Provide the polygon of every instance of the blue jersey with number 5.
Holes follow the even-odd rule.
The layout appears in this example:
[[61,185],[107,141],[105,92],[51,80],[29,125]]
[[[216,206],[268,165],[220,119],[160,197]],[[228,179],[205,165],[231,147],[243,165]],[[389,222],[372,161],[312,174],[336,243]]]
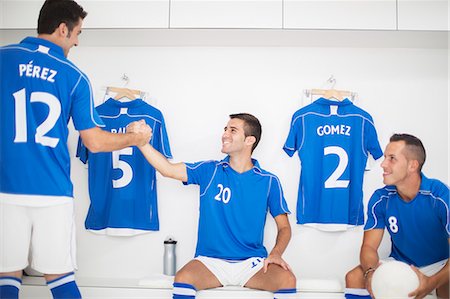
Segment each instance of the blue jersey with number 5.
[[369,152],[376,160],[383,155],[380,147],[372,118],[368,113],[356,106],[347,99],[340,102],[321,98],[299,110],[293,115],[289,134],[284,146],[285,152],[291,157],[297,150],[301,164],[301,172],[298,192],[297,211],[297,223],[313,225],[319,228],[330,230],[340,230],[345,229],[349,226],[362,225],[364,221],[363,200],[363,193],[362,189],[364,172]]
[[449,246],[448,239],[450,235],[449,218],[449,188],[443,183],[438,180],[433,179],[429,179],[422,174],[422,179],[419,191],[415,198],[408,202],[405,201],[399,196],[395,186],[387,186],[381,189],[376,190],[370,199],[367,213],[368,217],[364,230],[378,229],[382,229],[386,228],[391,237],[392,244],[392,248],[390,256],[400,261],[420,267],[426,266],[448,258],[449,256]]
[[[138,234],[152,230],[159,230],[159,223],[157,201],[156,170],[146,160],[139,149],[135,146],[129,147],[111,152],[91,153],[83,144],[80,138],[77,154],[81,161],[89,165],[89,185],[90,205],[85,223],[86,229],[102,234],[126,236]],[[172,157],[164,119],[161,111],[139,99],[128,102],[120,102],[111,98],[96,108],[105,125],[104,130],[117,134],[126,133],[126,126],[133,121],[144,120],[152,129],[153,134],[150,144],[168,158]]]
[[253,168],[243,173],[239,173],[232,169],[229,163],[229,156],[221,161],[208,161],[186,164],[188,180],[185,184],[196,184],[200,186],[200,209],[197,247],[195,256],[205,256],[224,259],[241,260],[251,257],[267,257],[267,252],[263,244],[264,228],[268,210],[273,217],[289,212],[279,179],[274,175],[260,168],[257,161],[253,159]]
[[95,111],[89,79],[64,56],[62,48],[48,41],[38,38],[28,37],[19,44],[7,46],[0,48],[0,175],[0,198],[19,197],[34,200],[40,196],[73,197],[73,188],[70,179],[70,159],[67,146],[68,132],[68,123],[71,117],[77,131],[103,125]]

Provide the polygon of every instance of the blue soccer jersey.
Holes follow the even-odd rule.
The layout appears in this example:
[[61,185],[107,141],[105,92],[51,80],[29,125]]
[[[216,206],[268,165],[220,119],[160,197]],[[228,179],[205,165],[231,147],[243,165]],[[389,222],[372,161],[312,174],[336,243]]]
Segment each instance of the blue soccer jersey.
[[260,168],[257,161],[253,159],[253,168],[243,173],[239,173],[231,168],[228,157],[221,161],[208,161],[186,164],[188,180],[185,184],[196,184],[200,186],[200,209],[197,246],[195,256],[203,256],[234,260],[242,260],[251,257],[267,257],[267,252],[263,244],[264,228],[268,209],[273,217],[289,212],[279,179],[274,175]]
[[24,200],[33,204],[42,199],[73,198],[73,188],[70,178],[70,159],[67,146],[68,132],[67,125],[71,117],[77,131],[103,125],[94,110],[93,99],[89,79],[65,57],[62,48],[44,39],[28,37],[19,44],[7,46],[0,48],[0,185],[0,199],[11,199]]
[[297,204],[297,223],[312,225],[320,229],[331,230],[343,230],[350,226],[362,225],[364,221],[363,200],[363,176],[369,152],[376,160],[383,155],[380,147],[372,118],[368,113],[356,106],[347,99],[340,102],[320,98],[309,105],[299,110],[293,115],[289,134],[284,146],[285,152],[291,157],[297,150],[301,164],[301,171]]
[[[148,163],[138,148],[134,146],[125,148],[111,153],[90,153],[80,141],[77,156],[84,162],[89,161],[89,192],[91,202],[85,224],[85,228],[99,233],[113,235],[133,235],[152,230],[159,230],[159,226],[157,202],[156,177],[155,169]],[[131,122],[143,119],[152,128],[153,134],[151,141],[152,146],[166,157],[171,158],[171,153],[163,115],[159,110],[139,99],[129,102],[120,102],[109,98],[106,102],[96,108],[105,125],[104,130],[118,134],[126,132],[126,126]]]
[[420,267],[426,266],[437,262],[449,258],[449,247],[448,238],[450,237],[449,214],[449,188],[443,183],[434,179],[429,179],[422,174],[422,179],[419,191],[415,198],[408,202],[405,201],[399,196],[395,186],[385,186],[384,188],[376,190],[370,199],[367,213],[368,218],[365,226],[365,230],[377,229],[382,229],[386,228],[391,237],[392,246],[390,256],[397,260]]

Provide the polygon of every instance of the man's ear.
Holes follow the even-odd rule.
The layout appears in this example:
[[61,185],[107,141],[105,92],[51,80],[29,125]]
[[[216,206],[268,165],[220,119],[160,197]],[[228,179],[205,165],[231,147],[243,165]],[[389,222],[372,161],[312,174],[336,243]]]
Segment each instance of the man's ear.
[[411,172],[418,172],[419,164],[418,160],[412,159],[414,160],[410,160],[409,163],[408,167]]
[[248,145],[253,146],[253,145],[256,141],[256,137],[254,136],[247,136],[245,139],[245,143]]
[[65,23],[60,23],[56,30],[57,32],[59,37],[64,37],[64,38],[68,36],[69,30],[69,29]]

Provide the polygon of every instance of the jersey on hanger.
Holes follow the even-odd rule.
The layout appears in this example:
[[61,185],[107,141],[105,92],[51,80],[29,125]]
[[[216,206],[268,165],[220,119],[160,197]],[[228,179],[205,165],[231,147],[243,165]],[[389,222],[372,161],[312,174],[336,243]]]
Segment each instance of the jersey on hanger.
[[391,237],[392,247],[390,256],[397,260],[420,267],[426,266],[449,258],[449,247],[448,238],[450,237],[449,216],[449,188],[443,183],[438,180],[433,179],[429,179],[422,174],[422,179],[419,192],[414,199],[409,202],[404,201],[398,194],[395,186],[385,186],[384,188],[376,190],[370,199],[367,213],[368,217],[364,230],[378,229],[382,229],[386,228]]
[[260,168],[257,161],[253,159],[253,168],[243,173],[239,173],[232,169],[229,163],[229,156],[221,161],[206,161],[194,163],[186,163],[188,180],[185,184],[195,184],[200,186],[200,207],[197,246],[195,256],[203,256],[233,260],[242,260],[251,257],[267,257],[267,252],[263,244],[264,228],[268,210],[274,218],[281,214],[290,213],[286,204],[279,179],[274,175]]
[[291,157],[297,150],[301,164],[301,171],[297,204],[297,223],[310,225],[325,230],[344,230],[351,226],[362,225],[364,221],[363,200],[363,192],[362,188],[364,171],[369,153],[376,159],[382,156],[382,151],[380,147],[372,118],[368,113],[356,106],[347,99],[339,102],[321,98],[300,109],[293,115],[289,134],[283,149]]
[[[156,171],[146,160],[138,148],[134,146],[125,148],[111,153],[90,153],[80,141],[77,155],[85,164],[89,159],[89,191],[91,202],[85,224],[86,228],[95,232],[112,235],[133,235],[151,230],[159,230],[156,183]],[[172,158],[163,116],[159,110],[139,99],[128,102],[120,102],[110,98],[106,102],[96,108],[98,113],[105,124],[104,130],[119,134],[126,132],[126,126],[131,122],[143,119],[152,128],[153,134],[150,144],[168,158]]]
[[10,200],[15,199],[30,203],[73,197],[73,188],[70,178],[70,159],[67,146],[68,132],[67,124],[71,117],[77,131],[103,125],[94,109],[92,94],[89,80],[78,68],[65,58],[62,48],[44,39],[28,37],[19,44],[0,47],[0,195],[0,199]]

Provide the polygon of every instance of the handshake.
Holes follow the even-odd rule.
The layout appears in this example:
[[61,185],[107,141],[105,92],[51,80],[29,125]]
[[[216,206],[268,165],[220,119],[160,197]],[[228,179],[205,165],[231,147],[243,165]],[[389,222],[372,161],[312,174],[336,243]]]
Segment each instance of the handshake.
[[151,139],[152,135],[152,130],[148,124],[143,120],[139,120],[131,123],[126,127],[126,133],[133,134],[135,135],[136,139],[135,145],[139,147],[143,146],[149,143]]

